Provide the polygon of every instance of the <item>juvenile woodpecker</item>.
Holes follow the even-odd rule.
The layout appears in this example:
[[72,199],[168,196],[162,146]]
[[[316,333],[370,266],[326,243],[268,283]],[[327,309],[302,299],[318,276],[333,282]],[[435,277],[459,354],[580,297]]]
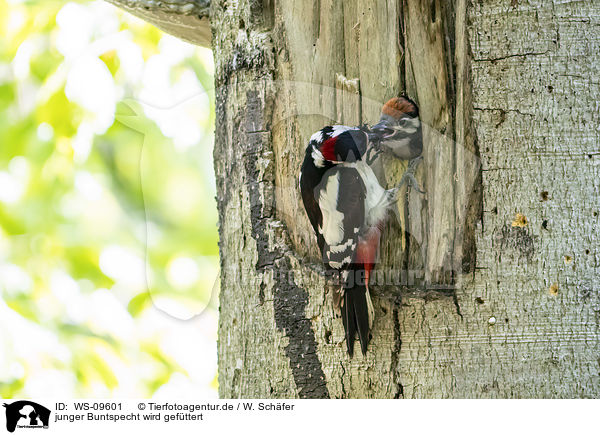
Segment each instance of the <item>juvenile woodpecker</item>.
[[383,106],[380,121],[371,128],[371,137],[380,144],[382,149],[391,151],[397,158],[409,160],[418,157],[422,152],[423,145],[421,123],[419,117],[419,111],[417,106],[413,101],[406,97],[402,97],[392,98]]
[[374,311],[369,292],[369,278],[375,264],[381,235],[387,216],[398,198],[398,193],[404,179],[397,188],[386,190],[380,185],[373,171],[366,161],[365,154],[372,149],[378,152],[388,149],[399,158],[410,159],[420,155],[422,148],[421,128],[416,104],[406,97],[390,99],[383,107],[380,122],[371,129],[365,127],[327,126],[312,135],[308,144],[300,175],[300,186],[305,209],[316,235],[323,262],[327,268],[340,272],[340,287],[334,292],[333,303],[342,316],[348,354],[352,357],[356,333],[359,337],[362,353],[366,354],[369,338],[369,333],[373,323]]

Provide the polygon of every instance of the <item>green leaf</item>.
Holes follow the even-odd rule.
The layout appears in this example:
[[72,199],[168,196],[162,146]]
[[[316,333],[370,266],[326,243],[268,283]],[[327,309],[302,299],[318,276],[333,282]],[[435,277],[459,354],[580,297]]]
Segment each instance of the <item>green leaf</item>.
[[39,320],[37,315],[37,311],[34,305],[31,304],[31,300],[27,297],[23,295],[20,295],[16,297],[11,299],[5,299],[7,306],[25,318],[33,321],[37,323]]
[[141,312],[151,305],[152,302],[149,291],[145,291],[138,294],[131,299],[128,304],[127,308],[129,312],[133,317],[137,317]]

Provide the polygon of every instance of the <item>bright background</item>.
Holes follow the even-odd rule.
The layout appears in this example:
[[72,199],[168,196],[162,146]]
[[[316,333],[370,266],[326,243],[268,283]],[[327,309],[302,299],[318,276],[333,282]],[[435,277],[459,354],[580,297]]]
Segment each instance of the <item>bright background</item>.
[[145,397],[216,398],[216,313],[218,285],[217,221],[212,153],[214,114],[212,52],[178,40],[104,2],[0,1],[0,350],[0,398],[38,398],[47,397],[140,398]]

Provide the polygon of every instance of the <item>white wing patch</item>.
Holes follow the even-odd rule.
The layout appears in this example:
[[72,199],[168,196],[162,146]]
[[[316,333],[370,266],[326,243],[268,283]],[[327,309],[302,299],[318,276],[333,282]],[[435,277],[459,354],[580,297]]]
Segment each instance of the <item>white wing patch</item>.
[[332,132],[331,137],[335,137],[344,132],[350,130],[356,130],[356,128],[342,125],[335,125],[333,126],[332,127],[333,131]]
[[333,253],[338,253],[343,251],[349,248],[353,251],[356,247],[356,243],[354,243],[353,239],[349,239],[345,242],[347,243],[339,244],[334,246],[330,246],[330,252]]
[[350,264],[352,260],[350,256],[348,256],[341,260],[341,262],[331,261],[329,261],[329,266],[335,269],[340,269],[346,264]]
[[340,244],[344,236],[343,225],[344,214],[337,210],[337,202],[339,186],[339,172],[328,178],[326,188],[320,191],[319,204],[322,213],[323,231],[323,236],[327,244],[331,246]]
[[320,168],[324,167],[325,163],[325,160],[321,152],[313,145],[313,150],[311,154],[313,160],[316,167]]
[[310,137],[310,141],[314,141],[318,143],[321,143],[323,140],[323,132],[320,130],[316,132]]

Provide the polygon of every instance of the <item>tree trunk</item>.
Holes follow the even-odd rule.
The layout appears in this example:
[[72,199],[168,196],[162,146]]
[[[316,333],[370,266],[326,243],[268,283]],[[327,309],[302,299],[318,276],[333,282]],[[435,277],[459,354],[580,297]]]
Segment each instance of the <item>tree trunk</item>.
[[[439,0],[379,0],[375,2],[321,0],[316,2],[259,0],[213,1],[210,6],[217,105],[215,156],[220,224],[221,281],[219,341],[219,390],[221,397],[333,397],[424,398],[599,397],[600,388],[600,298],[597,287],[599,255],[597,248],[600,201],[598,83],[593,81],[600,62],[599,6],[593,2],[497,0],[474,2],[459,0],[451,6]],[[428,194],[407,190],[399,206],[401,225],[389,223],[378,271],[401,271],[401,282],[388,282],[374,288],[375,323],[368,355],[346,356],[342,323],[331,314],[329,287],[319,265],[315,239],[301,205],[296,179],[309,135],[333,121],[354,124],[377,121],[381,104],[404,90],[418,102],[426,128],[424,162],[417,173]],[[397,182],[405,166],[400,162],[387,160],[378,163],[388,187]]]

